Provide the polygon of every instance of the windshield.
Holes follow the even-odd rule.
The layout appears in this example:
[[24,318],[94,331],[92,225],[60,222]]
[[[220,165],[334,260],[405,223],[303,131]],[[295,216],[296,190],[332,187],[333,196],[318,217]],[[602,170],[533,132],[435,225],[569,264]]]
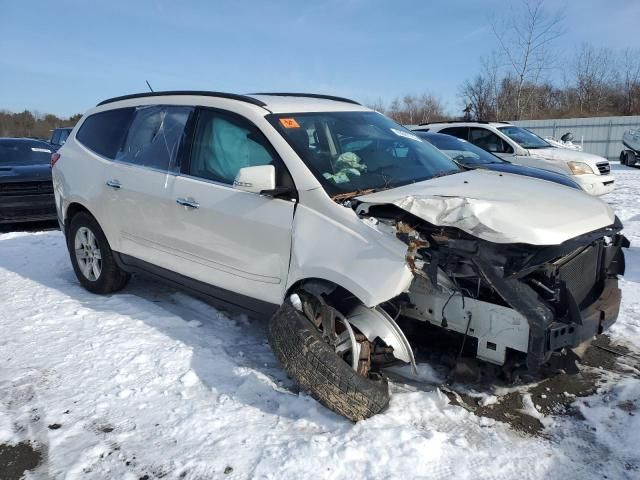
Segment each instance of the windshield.
[[328,112],[324,113],[303,113],[272,115],[267,117],[289,142],[331,196],[347,193],[395,187],[459,172],[459,167],[444,154],[408,130],[377,112]]
[[0,144],[0,165],[5,166],[17,166],[36,165],[49,164],[52,152],[48,145],[40,142],[10,141],[2,141]]
[[552,146],[531,131],[515,126],[507,126],[503,127],[497,127],[500,131],[516,142],[521,146],[526,149],[548,148]]
[[508,163],[503,160],[481,148],[478,147],[467,141],[449,135],[441,134],[432,134],[424,132],[414,132],[421,138],[429,142],[437,148],[462,165],[472,167],[485,164]]

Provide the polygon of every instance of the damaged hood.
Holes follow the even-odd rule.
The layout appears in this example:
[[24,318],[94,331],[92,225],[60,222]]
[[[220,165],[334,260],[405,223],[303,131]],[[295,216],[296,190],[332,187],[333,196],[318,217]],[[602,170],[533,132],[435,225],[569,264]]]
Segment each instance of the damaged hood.
[[572,238],[613,224],[615,219],[613,211],[606,203],[581,191],[546,181],[505,173],[482,170],[473,170],[356,197],[361,203],[358,208],[359,213],[365,213],[370,205],[392,204],[436,226],[457,228],[484,240],[497,243],[523,243],[535,245],[556,245]]

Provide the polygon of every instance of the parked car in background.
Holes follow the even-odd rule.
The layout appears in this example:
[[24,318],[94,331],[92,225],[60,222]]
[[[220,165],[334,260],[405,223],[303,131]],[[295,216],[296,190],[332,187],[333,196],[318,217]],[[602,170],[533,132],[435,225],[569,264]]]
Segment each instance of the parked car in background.
[[527,176],[557,183],[573,188],[580,189],[582,188],[567,175],[543,169],[514,164],[498,157],[465,140],[450,135],[420,131],[414,132],[422,139],[427,141],[446,154],[465,169],[484,169]]
[[622,142],[626,149],[621,151],[620,156],[620,162],[622,165],[635,166],[640,162],[640,129],[624,131]]
[[72,127],[64,127],[62,128],[57,128],[52,130],[49,142],[54,148],[56,150],[60,148],[66,141],[68,137],[72,130]]
[[381,412],[390,400],[385,368],[400,362],[416,368],[413,350],[396,318],[412,319],[427,333],[429,325],[471,337],[475,357],[510,371],[538,372],[556,353],[579,345],[610,327],[617,318],[621,297],[617,275],[624,273],[622,224],[607,203],[566,186],[487,169],[464,170],[442,152],[392,120],[351,100],[321,95],[285,93],[239,95],[211,92],[154,92],[105,100],[83,116],[63,147],[52,158],[53,181],[60,224],[66,238],[71,264],[80,283],[90,291],[102,295],[124,288],[133,272],[153,276],[232,308],[269,318],[268,341],[287,374],[322,404],[355,421]]
[[611,174],[609,161],[602,157],[580,151],[554,147],[540,137],[530,131],[506,122],[455,122],[421,124],[413,129],[417,131],[427,131],[451,135],[468,141],[498,156],[516,164],[524,165],[549,170],[568,175],[589,194],[598,196],[614,191],[614,178]]
[[0,138],[0,223],[7,223],[50,220],[56,220],[56,212],[51,177],[50,161],[52,153],[52,148],[48,143],[38,140],[23,138]]

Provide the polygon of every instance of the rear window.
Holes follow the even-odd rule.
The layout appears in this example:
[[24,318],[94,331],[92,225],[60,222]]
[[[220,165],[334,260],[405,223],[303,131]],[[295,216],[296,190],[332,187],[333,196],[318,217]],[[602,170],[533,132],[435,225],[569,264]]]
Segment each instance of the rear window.
[[15,166],[36,165],[49,164],[52,152],[47,144],[38,142],[26,142],[22,141],[18,142],[4,141],[0,143],[0,166]]
[[176,171],[178,169],[177,162],[178,151],[184,139],[184,132],[186,124],[193,110],[191,107],[173,106],[146,106],[137,108],[135,118],[132,122],[122,146],[116,156],[116,160],[156,169]]
[[97,113],[90,116],[85,120],[76,136],[79,142],[96,153],[110,159],[115,159],[116,154],[121,146],[126,134],[136,108],[123,108]]

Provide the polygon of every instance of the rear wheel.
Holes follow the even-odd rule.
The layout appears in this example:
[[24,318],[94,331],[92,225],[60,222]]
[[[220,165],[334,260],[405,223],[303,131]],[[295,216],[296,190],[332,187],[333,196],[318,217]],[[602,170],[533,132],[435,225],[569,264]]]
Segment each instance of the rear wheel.
[[129,281],[130,276],[118,267],[113,257],[113,253],[103,232],[95,219],[87,213],[81,212],[73,216],[67,236],[67,244],[75,274],[82,285],[88,290],[94,293],[103,294],[110,293],[122,289]]
[[626,165],[626,151],[622,150],[620,154],[619,159],[621,165]]
[[322,299],[293,295],[269,321],[269,342],[276,356],[289,376],[295,380],[299,386],[326,407],[353,421],[363,420],[382,411],[389,403],[389,390],[387,382],[381,375],[370,371],[371,344],[349,324],[348,319]]

